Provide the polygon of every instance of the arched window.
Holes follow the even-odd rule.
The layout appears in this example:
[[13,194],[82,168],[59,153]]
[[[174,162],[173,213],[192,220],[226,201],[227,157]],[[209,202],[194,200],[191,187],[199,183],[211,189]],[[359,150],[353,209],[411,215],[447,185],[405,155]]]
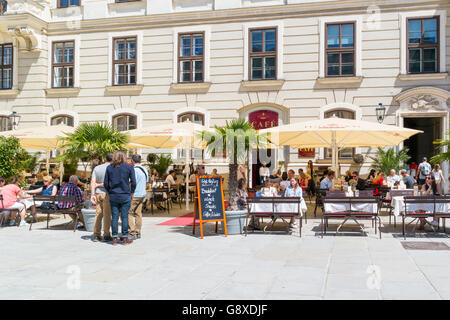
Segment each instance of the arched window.
[[[200,113],[184,113],[179,115],[178,116],[178,122],[184,122],[189,121],[197,124],[204,125],[204,115]],[[192,149],[191,152],[191,159],[203,159],[203,150],[199,149]],[[177,156],[181,159],[185,159],[185,150],[179,150],[179,155]]]
[[0,131],[7,131],[12,130],[12,123],[10,118],[6,116],[0,116]]
[[52,116],[51,123],[52,126],[57,125],[61,125],[72,126],[73,128],[74,124],[74,120],[72,116],[65,115],[62,115],[53,117]]
[[[325,113],[323,117],[328,118],[335,116],[339,118],[350,119],[355,119],[355,114],[353,111],[338,109],[334,110],[332,110]],[[345,148],[339,151],[339,158],[346,159],[350,159],[353,157],[354,153],[354,148]],[[325,149],[325,158],[331,158],[331,149]]]
[[199,113],[185,113],[178,115],[178,122],[185,122],[189,120],[190,122],[198,124],[204,125],[204,115]]
[[137,128],[137,118],[135,115],[127,114],[121,114],[117,115],[112,118],[113,126],[113,127],[119,131],[123,131],[132,130]]

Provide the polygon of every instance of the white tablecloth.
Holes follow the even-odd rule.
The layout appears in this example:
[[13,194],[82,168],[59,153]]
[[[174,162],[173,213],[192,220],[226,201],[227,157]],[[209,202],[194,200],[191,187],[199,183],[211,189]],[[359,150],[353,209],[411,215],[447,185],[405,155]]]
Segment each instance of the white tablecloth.
[[[392,198],[391,203],[392,208],[393,206],[393,213],[395,216],[399,216],[399,215],[404,213],[405,209],[404,201],[404,197],[402,196],[397,196]],[[432,213],[434,210],[434,204],[432,203],[416,204],[410,203],[412,204],[408,204],[408,210],[411,211],[420,210],[424,210]],[[438,203],[436,206],[436,210],[440,212],[450,212],[450,205],[446,203]]]
[[[298,204],[294,203],[281,203],[273,205],[269,203],[252,203],[250,209],[251,212],[272,212],[272,211],[281,213],[286,212],[298,212]],[[300,212],[303,217],[303,213],[307,211],[307,209],[306,202],[302,198],[300,205],[301,212]]]
[[[376,213],[378,208],[376,203],[358,203],[356,204],[352,204],[351,206],[351,210],[354,210],[368,212]],[[329,203],[325,203],[324,206],[324,211],[327,212],[337,212],[346,211],[350,210],[350,206],[347,202],[347,204]]]

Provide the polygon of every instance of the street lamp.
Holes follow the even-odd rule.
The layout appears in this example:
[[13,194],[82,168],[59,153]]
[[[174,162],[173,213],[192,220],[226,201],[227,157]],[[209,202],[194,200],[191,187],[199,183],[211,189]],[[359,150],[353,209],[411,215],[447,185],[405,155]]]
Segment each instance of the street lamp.
[[382,123],[384,120],[386,109],[382,104],[383,103],[379,103],[377,107],[376,108],[376,113],[377,119],[379,123]]
[[12,125],[13,130],[14,130],[18,127],[20,120],[21,116],[15,111],[13,111],[9,116],[10,121],[11,119]]

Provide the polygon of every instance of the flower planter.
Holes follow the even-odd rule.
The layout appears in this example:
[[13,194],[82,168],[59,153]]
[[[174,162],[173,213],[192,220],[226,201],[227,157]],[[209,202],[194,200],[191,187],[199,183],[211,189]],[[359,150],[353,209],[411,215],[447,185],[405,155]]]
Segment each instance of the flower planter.
[[[244,229],[246,214],[247,216],[247,210],[241,210],[237,211],[225,211],[226,217],[227,228],[227,232],[229,235],[236,234],[242,234]],[[221,222],[222,226],[222,229],[224,229],[223,222]]]
[[94,231],[94,223],[96,214],[96,210],[94,206],[94,209],[83,209],[81,210],[84,220],[84,224],[87,232],[92,232]]

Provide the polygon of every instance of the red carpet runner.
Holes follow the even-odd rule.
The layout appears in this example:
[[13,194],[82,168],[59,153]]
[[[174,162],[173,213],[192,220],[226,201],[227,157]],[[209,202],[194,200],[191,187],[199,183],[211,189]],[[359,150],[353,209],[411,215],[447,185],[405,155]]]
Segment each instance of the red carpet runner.
[[[157,225],[162,225],[181,226],[192,226],[193,224],[193,212],[191,212],[189,213],[184,215],[167,221],[159,224]],[[199,221],[197,218],[196,223],[196,225],[199,225]]]

